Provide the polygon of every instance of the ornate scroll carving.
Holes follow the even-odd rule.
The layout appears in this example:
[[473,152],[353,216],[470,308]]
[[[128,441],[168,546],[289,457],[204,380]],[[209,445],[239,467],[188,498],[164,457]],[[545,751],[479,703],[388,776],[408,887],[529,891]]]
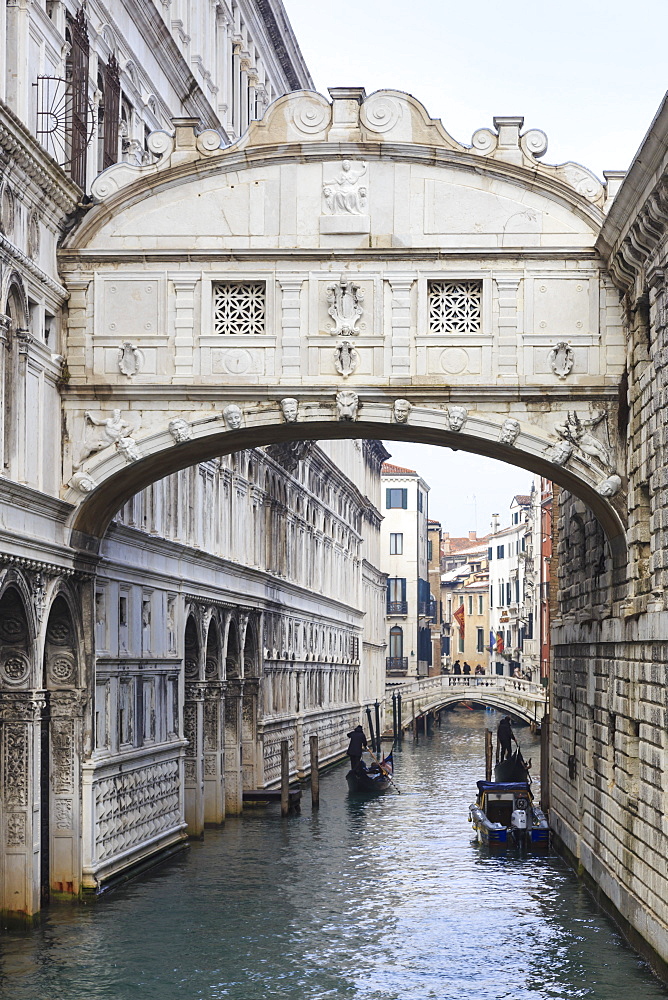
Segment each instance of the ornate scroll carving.
[[144,353],[136,347],[130,342],[126,340],[118,350],[118,367],[121,374],[131,378],[140,372],[144,363]]
[[362,303],[364,296],[364,292],[357,283],[347,279],[342,275],[339,282],[330,284],[325,288],[329,304],[328,312],[335,324],[328,329],[333,336],[353,336],[359,333],[357,325],[363,313]]
[[358,351],[347,342],[344,342],[337,347],[333,353],[334,365],[338,373],[345,378],[354,372],[359,365],[360,358]]
[[566,378],[570,373],[573,367],[575,356],[573,351],[568,343],[560,340],[550,352],[548,356],[548,362],[553,372],[561,379]]
[[7,723],[2,727],[3,739],[3,751],[4,769],[3,778],[4,800],[7,806],[27,806],[28,799],[28,725],[20,723]]
[[59,718],[51,720],[52,768],[52,777],[54,793],[65,793],[74,791],[74,723],[68,719]]
[[25,813],[12,812],[8,814],[6,825],[6,841],[8,847],[18,847],[25,846],[26,842],[26,818]]

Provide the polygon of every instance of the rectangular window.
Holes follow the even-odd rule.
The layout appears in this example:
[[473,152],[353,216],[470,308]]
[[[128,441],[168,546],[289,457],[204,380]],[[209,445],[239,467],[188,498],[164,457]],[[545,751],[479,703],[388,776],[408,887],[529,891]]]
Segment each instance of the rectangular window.
[[504,545],[497,545],[497,559],[503,559],[504,557]]
[[477,652],[481,653],[484,652],[484,646],[485,636],[483,628],[477,628],[477,647],[476,645]]
[[493,585],[490,585],[489,590],[489,600],[490,608],[494,608],[493,595]]
[[515,599],[516,603],[519,603],[520,599],[520,583],[518,578],[516,581],[515,579]]
[[488,549],[488,559],[491,560],[492,560],[493,556],[493,547],[490,546]]
[[[400,605],[406,606],[406,578],[389,578],[387,584],[387,590],[388,608]],[[397,613],[401,613],[401,609],[397,608]]]
[[458,651],[461,653],[465,652],[464,651],[464,639],[460,634],[458,642]]
[[222,281],[214,283],[212,288],[213,306],[213,328],[215,334],[226,335],[260,335],[265,333],[266,309],[266,286],[264,282],[243,282]]
[[417,501],[418,511],[421,512],[423,511],[423,496],[422,492],[418,489],[417,494]]
[[446,281],[430,280],[428,286],[429,332],[437,334],[464,334],[479,333],[481,329],[482,291],[482,282],[478,280],[464,281]]
[[127,613],[127,596],[120,596],[119,601],[119,626],[127,626],[128,622]]
[[433,557],[433,545],[432,540],[428,540],[427,545],[427,558],[429,562],[431,562]]
[[468,613],[470,617],[473,613],[473,598],[470,594],[468,597]]
[[397,555],[403,554],[403,533],[390,533],[390,554]]
[[484,601],[482,593],[478,598],[478,614],[481,615],[483,614],[484,605]]
[[509,605],[512,603],[512,586],[511,582],[507,582],[506,587],[506,604]]
[[398,508],[403,509],[407,509],[407,488],[386,488],[386,509],[393,509]]

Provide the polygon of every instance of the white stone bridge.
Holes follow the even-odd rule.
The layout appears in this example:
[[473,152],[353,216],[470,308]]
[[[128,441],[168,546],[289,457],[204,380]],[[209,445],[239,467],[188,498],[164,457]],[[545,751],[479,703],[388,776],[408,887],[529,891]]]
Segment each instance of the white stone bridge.
[[541,685],[525,680],[491,674],[479,676],[443,675],[418,679],[409,682],[388,686],[386,697],[391,699],[393,693],[402,694],[402,724],[405,728],[415,718],[459,702],[474,702],[509,713],[529,723],[540,722],[547,709],[547,689]]

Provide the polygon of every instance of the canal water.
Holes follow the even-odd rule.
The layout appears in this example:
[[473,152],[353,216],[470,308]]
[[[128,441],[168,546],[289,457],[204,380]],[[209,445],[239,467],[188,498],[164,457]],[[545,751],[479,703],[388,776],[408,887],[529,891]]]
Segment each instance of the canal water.
[[[492,854],[473,843],[466,811],[484,767],[484,727],[496,727],[498,713],[460,709],[443,714],[442,726],[415,744],[409,737],[396,757],[396,781],[401,790],[373,800],[349,797],[342,765],[322,777],[320,811],[312,814],[307,793],[301,815],[282,819],[275,806],[253,810],[213,831],[177,858],[87,906],[51,906],[38,928],[27,934],[0,938],[0,996],[5,1000],[289,1000],[523,1000],[583,998],[590,1000],[666,1000],[668,993],[600,911],[572,872],[555,856],[520,857],[514,851]],[[521,746],[538,774],[538,740],[520,728]]]

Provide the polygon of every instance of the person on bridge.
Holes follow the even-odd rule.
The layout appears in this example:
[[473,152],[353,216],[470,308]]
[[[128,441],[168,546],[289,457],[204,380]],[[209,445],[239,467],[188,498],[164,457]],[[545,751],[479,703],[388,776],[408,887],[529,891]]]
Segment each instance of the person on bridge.
[[475,670],[475,675],[480,676],[480,675],[484,675],[485,671],[481,664],[480,663],[476,665]]
[[461,668],[460,661],[456,660],[453,666],[453,674],[458,675],[462,674],[461,673]]
[[349,745],[346,752],[350,759],[350,767],[353,772],[360,764],[363,750],[367,748],[367,740],[365,734],[361,725],[358,725],[355,729],[347,734],[349,741]]
[[463,674],[466,675],[470,675],[471,673],[471,666],[465,660],[463,667]]
[[497,729],[497,753],[500,747],[500,761],[503,762],[506,758],[510,759],[513,740],[517,747],[517,741],[512,730],[510,716],[506,716],[501,719]]

